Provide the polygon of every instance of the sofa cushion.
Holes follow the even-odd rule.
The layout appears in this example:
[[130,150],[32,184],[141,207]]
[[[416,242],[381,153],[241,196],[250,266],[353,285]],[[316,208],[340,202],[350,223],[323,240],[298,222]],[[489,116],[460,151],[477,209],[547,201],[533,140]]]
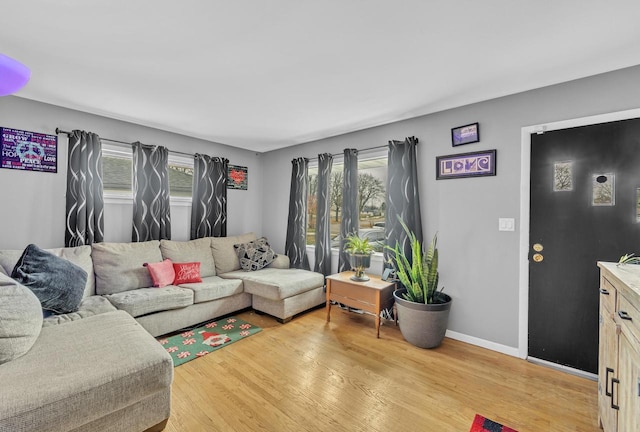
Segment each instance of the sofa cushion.
[[64,314],[52,315],[48,317],[44,318],[42,326],[45,327],[53,325],[57,325],[66,323],[86,318],[90,316],[97,315],[103,313],[112,312],[118,310],[105,297],[93,295],[84,299],[80,305],[79,309],[75,312]]
[[[173,376],[173,365],[171,359],[162,346],[125,312],[116,311],[97,315],[63,325],[45,327],[31,350],[25,355],[0,367],[0,380],[3,389],[0,393],[0,429],[4,431],[62,431],[101,430],[84,426],[95,420],[119,411],[160,392],[168,392]],[[103,430],[131,430],[118,427],[116,422]]]
[[187,288],[194,292],[194,303],[201,303],[238,294],[243,292],[243,284],[242,280],[236,279],[224,279],[217,276],[211,276],[202,279],[201,283],[180,284],[180,287]]
[[23,285],[32,290],[41,303],[43,309],[58,313],[64,313],[73,312],[77,310],[82,300],[88,274],[81,268],[67,260],[61,258],[41,249],[34,244],[29,244],[12,271],[11,277]]
[[170,285],[170,286],[159,288],[142,288],[118,293],[110,294],[105,296],[117,309],[126,311],[134,317],[136,317],[155,312],[185,307],[194,303],[194,294],[192,290],[186,288],[182,288]]
[[152,280],[153,287],[162,287],[173,284],[175,277],[175,272],[173,263],[170,259],[166,259],[161,262],[157,263],[144,263],[144,265],[148,270]]
[[244,291],[251,294],[267,298],[273,300],[279,300],[299,294],[324,285],[324,276],[319,273],[298,269],[287,269],[265,268],[255,272],[236,271],[223,274],[221,277],[226,278],[240,279],[243,280]]
[[202,277],[216,276],[216,269],[212,252],[210,237],[186,241],[182,241],[160,240],[160,247],[163,258],[168,258],[174,262],[200,262],[200,273]]
[[[93,262],[91,256],[91,246],[87,245],[82,246],[62,248],[49,248],[44,250],[54,255],[65,259],[80,267],[87,272],[87,280],[84,289],[83,297],[88,297],[95,294],[95,280],[93,268]],[[25,250],[0,250],[0,265],[6,274],[10,275],[18,260],[22,255]]]
[[240,262],[234,250],[234,245],[237,244],[246,243],[257,239],[255,234],[251,232],[246,234],[226,237],[211,237],[211,244],[217,275],[240,269]]
[[274,261],[277,255],[270,246],[266,238],[262,236],[262,238],[242,244],[235,244],[234,248],[239,260],[241,268],[246,271],[253,271],[262,269]]
[[200,274],[200,262],[191,262],[189,263],[173,263],[175,274],[174,284],[178,285],[186,283],[198,283],[202,281]]
[[273,268],[286,269],[290,268],[290,261],[289,257],[283,254],[278,254],[274,261],[269,264],[267,268]]
[[42,327],[43,317],[40,302],[33,292],[3,273],[0,277],[0,365],[13,360],[27,353],[31,348],[39,336]]
[[92,255],[96,280],[96,293],[100,295],[112,294],[135,289],[151,287],[153,283],[148,271],[142,264],[149,262],[159,262],[163,260],[158,241],[154,240],[146,242],[130,243],[93,243],[92,248]]

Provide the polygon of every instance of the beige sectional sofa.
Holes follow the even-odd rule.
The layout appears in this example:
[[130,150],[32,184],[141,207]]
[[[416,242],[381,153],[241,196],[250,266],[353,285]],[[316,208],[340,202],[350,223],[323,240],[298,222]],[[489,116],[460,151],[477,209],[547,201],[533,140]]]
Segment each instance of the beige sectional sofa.
[[[86,271],[88,276],[80,306],[76,312],[44,317],[35,342],[27,353],[0,364],[0,431],[129,431],[162,430],[170,411],[170,387],[173,371],[171,359],[153,337],[165,334],[250,307],[287,322],[295,314],[324,303],[324,276],[318,273],[290,268],[288,257],[280,255],[268,267],[255,271],[243,271],[233,246],[255,240],[255,234],[249,234],[220,238],[207,238],[189,241],[153,241],[138,243],[102,243],[71,248],[48,249],[51,253],[75,264]],[[154,288],[145,263],[160,262],[167,258],[174,262],[199,262],[202,282]],[[0,315],[3,305],[2,286],[16,284],[9,276],[23,251],[19,250],[0,250]],[[0,349],[2,344],[4,320],[0,317]]]
[[[137,243],[108,243],[94,244],[92,249],[93,269],[95,273],[95,293],[105,297],[118,309],[128,311],[151,335],[158,336],[249,307],[270,314],[285,322],[294,315],[325,302],[324,289],[324,276],[318,273],[289,268],[289,259],[282,254],[266,268],[255,271],[242,271],[233,245],[246,243],[258,239],[254,233],[242,235],[216,238],[212,237],[188,241],[174,241],[166,240]],[[167,258],[174,262],[200,262],[201,282],[154,288],[149,273],[143,264],[147,262],[159,262]]]

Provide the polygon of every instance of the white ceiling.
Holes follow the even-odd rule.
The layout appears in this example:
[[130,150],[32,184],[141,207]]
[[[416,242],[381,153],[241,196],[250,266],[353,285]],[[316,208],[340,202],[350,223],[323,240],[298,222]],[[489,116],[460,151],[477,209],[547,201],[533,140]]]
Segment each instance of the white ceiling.
[[286,0],[107,0],[3,0],[0,30],[0,51],[28,65],[33,76],[19,96],[256,151],[263,152],[586,76],[640,64],[640,0]]

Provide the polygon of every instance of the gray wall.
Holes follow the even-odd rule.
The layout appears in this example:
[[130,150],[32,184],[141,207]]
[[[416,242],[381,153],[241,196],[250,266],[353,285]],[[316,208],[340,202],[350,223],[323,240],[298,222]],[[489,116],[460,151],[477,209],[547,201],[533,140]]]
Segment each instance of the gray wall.
[[[116,120],[15,97],[0,97],[0,126],[36,132],[54,134],[56,127],[66,130],[79,129],[94,132],[103,137],[129,142],[140,141],[146,144],[164,145],[171,150],[192,153],[196,152],[228,158],[231,164],[248,167],[249,191],[228,190],[228,233],[235,234],[250,231],[261,232],[260,207],[262,168],[260,157],[256,153]],[[60,134],[58,140],[58,170],[57,174],[0,169],[0,249],[23,249],[29,242],[47,248],[64,246],[67,145],[67,135]],[[105,241],[131,241],[131,204],[111,204],[105,207]],[[190,208],[172,206],[173,239],[186,240],[189,235]]]
[[[438,230],[439,238],[441,283],[454,299],[449,326],[451,331],[510,347],[518,347],[519,248],[521,135],[521,127],[640,107],[640,66],[479,103],[459,108],[263,154],[264,182],[269,184],[264,195],[265,210],[262,231],[275,245],[283,247],[285,241],[291,161],[294,157],[315,157],[322,152],[341,153],[344,148],[362,149],[386,144],[390,139],[400,139],[413,135],[419,138],[420,192],[425,236],[431,237]],[[435,157],[441,155],[497,148],[497,177],[435,181]],[[450,128],[473,122],[480,122],[481,143],[451,148]],[[498,217],[516,218],[516,232],[498,232]]]
[[[89,130],[107,138],[164,145],[173,150],[228,157],[232,164],[249,166],[249,191],[229,191],[229,234],[251,231],[267,236],[277,251],[284,250],[292,158],[301,156],[314,157],[321,152],[341,153],[344,148],[365,148],[387,144],[388,140],[414,135],[420,139],[419,156],[421,196],[425,236],[439,231],[442,283],[455,302],[451,313],[450,330],[510,347],[518,347],[518,276],[521,127],[640,107],[640,66],[489,101],[259,155],[230,147],[107,118],[14,97],[0,97],[0,126],[53,134],[56,128]],[[44,247],[61,247],[64,241],[64,206],[67,141],[65,135],[59,135],[58,174],[39,173],[0,169],[0,249],[20,249],[32,242]],[[493,148],[498,150],[498,175],[494,177],[435,181],[435,156]],[[477,121],[481,124],[481,142],[456,148],[450,146],[450,128]],[[108,241],[117,241],[130,239],[130,217],[125,208],[106,219]],[[498,217],[516,218],[516,232],[498,232]],[[189,231],[185,225],[174,228],[181,238]]]

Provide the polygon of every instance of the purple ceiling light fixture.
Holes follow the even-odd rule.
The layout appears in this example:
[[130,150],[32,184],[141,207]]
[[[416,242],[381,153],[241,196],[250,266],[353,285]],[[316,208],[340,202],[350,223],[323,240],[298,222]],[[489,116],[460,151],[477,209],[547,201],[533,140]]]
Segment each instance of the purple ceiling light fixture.
[[28,67],[17,61],[0,53],[0,96],[4,96],[12,94],[16,92],[26,85],[30,78],[31,72]]

